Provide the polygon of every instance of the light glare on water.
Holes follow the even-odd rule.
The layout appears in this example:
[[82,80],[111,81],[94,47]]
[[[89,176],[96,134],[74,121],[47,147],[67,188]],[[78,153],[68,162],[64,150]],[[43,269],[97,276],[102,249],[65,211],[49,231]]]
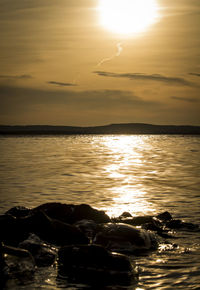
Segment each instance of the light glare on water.
[[110,216],[118,216],[122,213],[126,211],[132,212],[133,214],[144,213],[154,211],[149,207],[149,203],[145,201],[144,197],[146,193],[144,188],[142,188],[142,184],[138,183],[137,176],[131,174],[133,166],[139,170],[142,165],[143,161],[142,154],[136,151],[144,145],[144,141],[141,137],[137,136],[118,136],[113,138],[109,137],[105,138],[104,143],[106,150],[110,151],[110,155],[113,156],[111,164],[105,166],[108,177],[122,182],[119,186],[113,186],[111,190],[114,194],[113,201],[113,207],[104,208]]

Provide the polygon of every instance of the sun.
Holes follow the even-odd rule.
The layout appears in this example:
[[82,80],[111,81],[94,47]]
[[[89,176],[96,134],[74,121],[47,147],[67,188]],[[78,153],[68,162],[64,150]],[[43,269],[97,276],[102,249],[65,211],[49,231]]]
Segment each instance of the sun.
[[158,6],[156,0],[99,0],[100,21],[103,26],[108,30],[112,31],[114,33],[123,35],[127,35],[140,33],[144,31],[152,24],[157,20],[158,16]]

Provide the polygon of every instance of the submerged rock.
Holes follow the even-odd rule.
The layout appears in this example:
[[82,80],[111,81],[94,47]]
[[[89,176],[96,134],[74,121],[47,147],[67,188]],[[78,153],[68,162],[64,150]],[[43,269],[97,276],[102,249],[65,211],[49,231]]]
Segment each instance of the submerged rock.
[[115,253],[111,253],[101,246],[97,245],[76,245],[72,246],[66,246],[61,248],[58,253],[58,276],[61,278],[66,278],[70,282],[83,283],[99,287],[105,285],[129,285],[136,279],[137,275],[135,269],[131,263],[128,257],[124,255]]
[[93,242],[96,244],[100,244],[111,251],[122,252],[126,252],[134,253],[147,250],[156,249],[158,245],[155,235],[151,232],[141,229],[136,228],[130,225],[121,223],[110,223],[103,225],[101,230],[95,237]]
[[20,248],[28,250],[31,253],[35,260],[37,266],[49,266],[53,264],[55,260],[56,254],[56,249],[45,243],[38,237],[34,234],[30,234],[28,238],[19,244],[19,246]]

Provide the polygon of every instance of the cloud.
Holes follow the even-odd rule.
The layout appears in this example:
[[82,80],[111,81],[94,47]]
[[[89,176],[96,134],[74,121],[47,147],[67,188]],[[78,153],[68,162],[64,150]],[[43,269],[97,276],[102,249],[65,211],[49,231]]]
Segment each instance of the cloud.
[[47,108],[52,107],[72,108],[75,110],[101,110],[101,109],[105,111],[110,110],[124,110],[132,108],[155,108],[161,104],[154,101],[146,100],[134,95],[131,91],[111,90],[100,90],[76,91],[68,90],[66,91],[62,90],[58,91],[54,90],[44,90],[13,86],[0,85],[0,112],[6,112],[23,111],[30,110],[44,106]]
[[23,79],[31,79],[32,77],[33,76],[26,74],[22,74],[24,75],[0,75],[0,79],[8,79],[12,80]]
[[189,75],[200,77],[200,73],[189,73]]
[[70,83],[66,83],[54,81],[49,81],[46,83],[59,86],[78,86],[76,84]]
[[100,76],[118,78],[126,78],[130,80],[134,80],[153,81],[162,82],[167,84],[176,85],[180,85],[189,86],[193,85],[192,83],[188,81],[183,78],[175,77],[170,77],[159,74],[153,74],[135,73],[117,73],[101,71],[94,71],[94,73]]
[[173,99],[187,102],[196,103],[194,102],[199,102],[199,100],[194,98],[182,97],[172,96],[171,99]]

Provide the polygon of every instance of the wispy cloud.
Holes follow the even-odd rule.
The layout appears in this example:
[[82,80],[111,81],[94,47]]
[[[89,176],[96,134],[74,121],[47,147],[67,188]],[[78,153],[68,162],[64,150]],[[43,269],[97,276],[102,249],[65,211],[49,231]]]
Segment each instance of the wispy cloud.
[[172,96],[171,99],[175,99],[176,100],[188,102],[192,103],[199,102],[199,100],[194,98],[184,97]]
[[64,90],[58,91],[34,89],[30,88],[9,86],[5,86],[0,85],[0,111],[4,112],[6,111],[15,110],[19,109],[20,110],[27,108],[31,109],[33,107],[43,105],[47,107],[52,105],[56,105],[64,107],[70,106],[77,110],[86,108],[89,109],[96,109],[111,110],[108,108],[117,108],[121,110],[121,108],[147,108],[160,106],[160,103],[154,101],[146,100],[134,95],[131,91],[113,90],[94,90],[80,91],[78,92],[70,90]]
[[61,82],[53,81],[49,81],[46,83],[50,84],[64,87],[65,86],[78,86],[76,84],[70,83]]
[[8,79],[12,80],[21,79],[31,79],[32,77],[33,76],[26,74],[22,74],[24,75],[0,75],[0,79]]
[[191,73],[188,74],[190,75],[200,77],[200,73],[195,73],[191,72]]
[[159,74],[153,74],[135,73],[117,73],[101,71],[94,71],[94,73],[100,76],[106,77],[121,78],[126,78],[130,80],[134,80],[153,81],[162,82],[167,84],[176,85],[192,86],[193,84],[187,80],[183,78],[176,77],[172,77],[166,76]]

